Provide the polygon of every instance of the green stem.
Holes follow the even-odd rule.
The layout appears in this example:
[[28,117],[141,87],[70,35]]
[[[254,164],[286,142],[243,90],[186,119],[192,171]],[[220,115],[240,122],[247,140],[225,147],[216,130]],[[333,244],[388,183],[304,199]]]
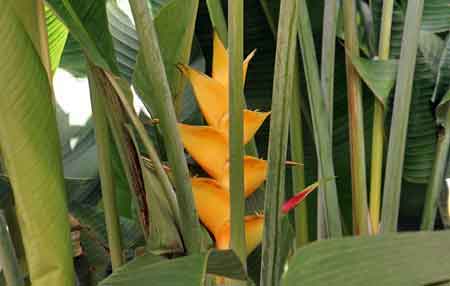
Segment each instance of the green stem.
[[24,286],[25,282],[21,273],[20,269],[13,244],[11,238],[9,234],[8,227],[4,216],[3,211],[0,211],[0,260],[3,273],[7,286]]
[[337,1],[331,0],[327,0],[325,3],[323,21],[322,47],[321,76],[321,80],[325,101],[326,109],[329,115],[329,121],[330,133],[332,136],[333,118],[334,86],[335,55],[337,14]]
[[228,45],[227,24],[225,18],[222,7],[221,2],[221,0],[206,0],[207,5],[210,17],[213,27],[213,28],[217,33],[223,44],[226,48]]
[[101,185],[102,198],[105,214],[105,219],[112,266],[113,272],[123,264],[122,245],[119,218],[116,202],[115,188],[111,154],[111,134],[110,134],[103,96],[98,90],[98,83],[94,78],[92,71],[93,65],[88,60],[88,76],[89,78],[92,112],[95,125],[95,134],[99,166],[99,170]]
[[[384,124],[384,108],[380,100],[374,99],[374,113],[372,137],[372,147],[371,170],[370,197],[370,213],[372,232],[376,235],[379,231],[379,220],[380,212],[381,192],[382,172],[383,160],[384,138],[385,131]],[[394,0],[385,0],[383,3],[383,9],[382,14],[379,47],[379,56],[380,60],[385,60],[389,59],[392,18],[394,4]]]
[[382,60],[386,60],[389,58],[390,50],[390,43],[392,23],[392,19],[394,4],[394,0],[383,0],[383,7],[381,23],[380,37],[379,46],[379,58]]
[[450,112],[447,110],[446,120],[443,134],[439,134],[438,140],[437,147],[434,164],[427,188],[424,208],[422,216],[421,230],[433,230],[436,216],[437,202],[439,194],[443,187],[448,160],[449,151],[450,143],[450,134],[449,130],[447,126],[450,126]]
[[[335,178],[331,146],[331,139],[328,112],[325,108],[325,104],[320,81],[319,72],[315,51],[314,42],[308,8],[305,0],[297,0],[298,20],[298,30],[303,59],[305,75],[307,84],[309,101],[310,105],[316,149],[320,172],[324,178]],[[336,181],[333,179],[324,184],[321,190],[324,193],[325,201],[324,205],[327,224],[327,236],[336,237],[342,236],[342,227],[337,192]]]
[[228,1],[228,17],[229,29],[228,33],[230,60],[229,63],[229,115],[230,120],[229,131],[230,144],[229,148],[230,160],[230,198],[231,220],[231,247],[245,265],[246,259],[245,231],[244,222],[245,208],[244,185],[244,180],[243,159],[244,155],[243,136],[243,112],[242,108],[243,80],[243,72],[242,68],[243,58],[243,1]]
[[[304,160],[303,133],[303,123],[300,104],[301,96],[299,82],[299,73],[295,71],[294,77],[291,113],[290,128],[291,159],[295,162],[303,164]],[[295,210],[295,246],[298,248],[306,244],[309,240],[307,202],[305,199]],[[305,179],[304,166],[298,166],[292,168],[292,181],[294,193],[302,191],[305,187]],[[296,59],[294,68],[298,68],[298,59]],[[298,54],[296,52],[296,58],[298,58]]]
[[157,117],[159,118],[164,142],[167,147],[167,152],[168,160],[175,176],[175,184],[181,217],[183,218],[182,233],[186,248],[188,253],[196,253],[200,251],[201,231],[195,206],[189,173],[182,143],[180,137],[170,89],[167,78],[155,28],[148,7],[148,2],[145,0],[130,0],[130,4],[137,30],[140,43],[140,48],[146,52],[142,53],[144,62],[145,70],[148,80],[151,84],[154,101],[152,103]]
[[364,135],[363,112],[361,90],[361,81],[351,61],[351,57],[359,56],[359,43],[356,18],[356,2],[351,0],[347,0],[343,2],[344,19],[345,41],[345,47],[347,51],[346,60],[347,86],[348,107],[350,142],[351,171],[352,191],[353,215],[354,222],[353,227],[355,234],[369,234],[368,226],[366,173],[365,154]]
[[413,83],[417,52],[419,34],[423,10],[424,0],[413,0],[408,2],[406,17],[403,33],[402,45],[395,91],[392,121],[390,130],[389,142],[386,165],[386,177],[384,183],[384,190],[382,211],[381,228],[382,233],[397,231],[397,227],[403,171],[406,141],[410,107],[412,96]]
[[374,99],[374,112],[372,136],[372,145],[371,168],[370,197],[370,215],[372,231],[373,234],[377,234],[379,231],[380,208],[381,202],[381,190],[382,172],[383,160],[384,138],[384,134],[385,130],[384,125],[384,108],[380,100]]
[[264,208],[265,219],[263,239],[262,258],[261,262],[264,266],[261,270],[260,286],[275,286],[279,285],[281,276],[281,260],[280,245],[282,238],[282,223],[280,215],[280,211],[281,205],[284,199],[285,185],[285,164],[287,149],[291,103],[293,92],[293,75],[297,41],[296,42],[297,31],[295,2],[291,0],[282,0],[280,6],[280,14],[278,26],[277,41],[272,100],[269,144],[268,155],[268,170]]
[[[322,88],[327,112],[329,115],[330,138],[331,150],[332,148],[333,135],[334,91],[334,81],[335,59],[335,54],[337,23],[337,1],[331,0],[327,0],[325,3],[323,21],[322,46],[321,79]],[[326,218],[327,218],[324,214],[324,192],[319,191],[318,194],[317,207],[317,238],[322,239],[326,237],[326,227],[327,223]],[[319,182],[321,182],[321,175],[319,169]]]

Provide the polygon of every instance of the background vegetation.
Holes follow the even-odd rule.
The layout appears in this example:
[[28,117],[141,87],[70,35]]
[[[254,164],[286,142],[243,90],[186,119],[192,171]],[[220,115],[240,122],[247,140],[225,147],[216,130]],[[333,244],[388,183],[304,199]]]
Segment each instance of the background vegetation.
[[[224,1],[214,0],[135,0],[125,1],[87,0],[0,0],[0,163],[0,262],[2,266],[0,285],[72,285],[211,285],[223,283],[229,285],[445,285],[449,283],[449,214],[445,181],[448,172],[450,75],[450,0],[345,0],[341,1],[269,0]],[[231,250],[214,249],[214,238],[199,221],[190,176],[206,176],[195,156],[183,151],[183,140],[178,131],[177,122],[193,125],[206,125],[193,89],[179,65],[190,66],[210,75],[214,67],[213,44],[214,32],[228,49],[230,75],[226,93],[229,98],[229,127],[230,178]],[[73,126],[54,98],[55,73],[62,69],[89,81],[92,116],[83,126]],[[244,154],[266,159],[268,168],[266,184],[244,200]],[[251,142],[243,147],[243,105],[252,110],[271,111],[271,115]],[[262,244],[246,255],[244,215],[265,214]],[[317,181],[319,189],[286,215],[282,203]],[[241,61],[256,48],[255,54],[244,77]],[[137,114],[132,106],[138,95],[147,112]]]

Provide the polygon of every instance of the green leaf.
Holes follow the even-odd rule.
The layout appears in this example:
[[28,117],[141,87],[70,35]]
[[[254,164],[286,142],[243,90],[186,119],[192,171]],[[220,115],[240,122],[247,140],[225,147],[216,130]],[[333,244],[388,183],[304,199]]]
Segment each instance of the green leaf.
[[447,270],[450,266],[450,249],[447,242],[450,238],[450,231],[440,232],[421,232],[405,234],[395,234],[370,237],[349,238],[317,242],[303,248],[293,257],[283,281],[283,285],[290,286],[300,285],[309,286],[333,285],[337,286],[376,285],[392,286],[405,285],[434,285],[439,282],[450,281],[450,274]]
[[450,34],[445,41],[445,46],[442,52],[438,68],[438,72],[437,76],[435,89],[433,95],[433,101],[439,100],[440,97],[442,97],[450,86]]
[[70,31],[72,36],[82,45],[84,51],[92,62],[98,66],[116,73],[117,69],[113,52],[113,46],[108,27],[106,12],[106,0],[88,0],[84,1],[64,0],[48,0],[47,3],[53,9]]
[[261,270],[261,284],[278,286],[282,273],[280,265],[283,265],[281,250],[280,246],[284,236],[282,230],[282,220],[280,216],[280,209],[284,199],[285,187],[285,163],[287,156],[287,148],[292,97],[294,92],[292,75],[294,70],[297,50],[297,20],[299,16],[296,2],[289,0],[281,0],[280,13],[278,27],[277,40],[276,61],[272,101],[268,158],[268,169],[264,210],[264,228],[262,252],[262,259],[261,263],[265,266]]
[[424,59],[427,66],[432,72],[434,77],[438,76],[437,75],[442,52],[444,48],[444,43],[442,39],[437,35],[433,33],[424,31],[420,31],[419,38],[419,50]]
[[353,57],[352,61],[355,68],[363,80],[372,91],[376,97],[377,100],[386,108],[388,101],[389,96],[395,84],[398,61],[396,60],[388,60],[384,61],[380,60],[371,60],[363,58],[357,57]]
[[450,0],[428,0],[424,2],[424,7],[422,25],[421,29],[426,31],[435,32],[442,32],[450,30]]
[[126,265],[100,283],[99,286],[140,286],[152,281],[153,285],[162,286],[194,286],[203,285],[204,280],[207,273],[223,276],[234,279],[245,280],[246,276],[243,270],[242,265],[237,257],[233,252],[229,251],[210,251],[206,253],[192,255],[186,257],[168,260],[157,258],[153,255],[146,255],[138,258],[129,265]]
[[[68,215],[65,198],[59,138],[57,129],[51,89],[46,69],[41,61],[39,48],[32,39],[40,38],[38,25],[27,25],[22,20],[38,23],[37,18],[45,16],[36,14],[37,1],[20,1],[0,0],[2,11],[0,15],[0,36],[3,40],[0,45],[2,52],[0,59],[0,85],[2,92],[0,99],[0,147],[5,165],[12,187],[27,257],[28,268],[33,286],[49,285],[74,286],[75,280],[69,231]],[[18,9],[28,4],[35,7],[29,9]]]
[[[159,10],[158,14],[154,19],[154,23],[163,60],[167,77],[178,116],[181,110],[182,94],[186,80],[182,74],[177,68],[177,64],[188,64],[191,51],[192,44],[198,5],[198,0],[174,0]],[[152,106],[150,101],[147,99],[149,91],[149,84],[145,76],[142,54],[138,58],[136,69],[133,78],[133,82],[140,94],[144,103],[148,106]],[[177,19],[177,25],[172,25],[173,19]]]
[[228,36],[227,35],[227,25],[224,14],[221,2],[221,0],[208,0],[206,1],[210,17],[213,27],[214,30],[218,35],[225,47],[227,47]]
[[436,109],[437,124],[443,127],[439,135],[437,144],[436,157],[433,166],[432,172],[428,183],[424,208],[422,214],[422,219],[421,230],[433,230],[435,224],[437,204],[439,193],[443,190],[443,186],[445,181],[446,169],[448,165],[448,157],[450,142],[450,89],[438,105]]
[[[403,178],[411,182],[420,183],[426,183],[431,172],[436,150],[436,124],[431,99],[433,94],[435,81],[435,76],[430,64],[430,57],[425,57],[420,41],[426,38],[419,35],[419,45],[415,67],[411,103],[406,146]],[[402,7],[395,6],[393,18],[393,30],[391,38],[391,58],[399,59],[403,32],[403,28],[405,21],[405,12]],[[427,54],[436,54],[434,51]],[[390,125],[389,118],[386,122]]]
[[68,34],[68,30],[60,20],[56,16],[51,9],[46,6],[45,7],[46,20],[48,35],[48,44],[51,67],[52,72],[54,72],[58,66],[62,55]]
[[417,56],[417,52],[421,19],[424,1],[423,0],[409,1],[405,17],[404,32],[402,36],[402,41],[401,48],[394,100],[392,120],[389,139],[389,145],[386,160],[386,175],[384,185],[383,205],[381,223],[381,232],[395,232],[397,229],[402,179],[405,157],[408,130],[409,116],[414,87],[415,77],[414,79]]
[[[158,41],[158,37],[155,26],[150,16],[147,5],[144,0],[135,0],[130,2],[131,8],[139,37],[141,51],[145,50],[145,53],[141,53],[142,74],[146,80],[144,84],[144,89],[137,87],[143,100],[148,106],[152,106],[155,117],[160,120],[160,125],[169,163],[173,171],[175,188],[177,192],[180,214],[185,223],[180,226],[186,248],[189,253],[197,253],[200,249],[200,225],[195,207],[187,165],[177,125],[176,110],[177,102],[181,97],[173,89],[173,83],[177,84],[176,89],[182,87],[182,80],[178,81],[171,76],[171,72],[165,69],[163,57],[161,51],[165,51],[164,39]],[[197,11],[198,1],[184,1],[184,7],[190,20],[186,23],[187,30],[183,35],[179,35],[181,43],[180,47],[185,44],[189,51],[182,51],[180,55],[188,57],[192,43],[193,31]],[[188,58],[180,61],[187,64]],[[177,71],[179,79],[181,74]],[[160,41],[164,44],[159,45]]]
[[[327,115],[322,89],[320,83],[319,73],[310,18],[307,4],[305,0],[297,0],[298,20],[298,31],[303,60],[305,76],[307,84],[309,104],[310,105],[313,127],[313,132],[316,149],[317,162],[319,162],[320,174],[325,177],[335,177],[335,170],[332,157],[333,153],[332,149],[330,131],[330,120]],[[324,192],[325,203],[324,204],[324,210],[327,223],[327,236],[338,237],[342,235],[342,227],[337,193],[336,180],[324,184],[321,191]]]

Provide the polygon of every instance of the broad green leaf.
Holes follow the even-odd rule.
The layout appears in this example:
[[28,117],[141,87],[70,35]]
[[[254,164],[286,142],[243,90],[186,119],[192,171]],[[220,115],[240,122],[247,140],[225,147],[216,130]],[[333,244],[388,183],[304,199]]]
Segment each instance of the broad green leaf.
[[83,57],[83,52],[80,45],[74,37],[69,33],[63,52],[61,59],[60,66],[63,69],[69,72],[76,77],[81,78],[86,76],[86,63],[84,55]]
[[398,62],[397,60],[390,60],[386,61],[376,60],[371,60],[363,58],[358,57],[354,57],[352,60],[354,66],[357,71],[362,79],[372,91],[376,97],[376,99],[382,103],[385,108],[388,101],[388,99],[395,84]]
[[438,72],[437,76],[435,89],[433,95],[433,101],[439,100],[439,98],[443,96],[448,88],[450,87],[450,34],[446,40],[444,49],[443,49],[438,67]]
[[246,276],[241,264],[235,254],[231,251],[208,251],[210,252],[167,260],[158,258],[152,255],[147,255],[140,257],[121,268],[99,284],[99,286],[140,286],[151,281],[153,286],[194,286],[203,285],[207,273],[218,275],[241,280],[245,280]]
[[419,50],[425,61],[428,67],[432,72],[434,77],[436,77],[438,72],[440,59],[441,59],[442,52],[444,48],[444,43],[442,39],[437,35],[433,33],[425,31],[420,31],[419,38]]
[[66,41],[68,34],[68,30],[64,25],[56,16],[51,9],[46,6],[45,7],[46,20],[48,35],[48,46],[52,72],[54,72],[59,65],[61,57]]
[[450,281],[450,274],[447,270],[450,266],[450,259],[448,241],[450,237],[450,231],[442,231],[440,232],[421,232],[405,234],[395,234],[366,237],[357,237],[317,242],[303,248],[292,258],[289,268],[283,279],[283,285],[290,286],[302,285],[307,286],[333,285],[337,286],[376,285],[393,286],[436,285],[440,282]]
[[[444,19],[449,12],[448,6],[449,0],[426,0],[424,6],[424,10],[419,43],[419,49],[415,71],[413,96],[411,105],[410,118],[408,129],[408,136],[404,169],[404,178],[411,182],[420,183],[426,183],[431,172],[436,150],[436,126],[433,111],[433,107],[430,101],[433,95],[437,68],[436,63],[436,58],[439,54],[440,44],[441,39],[435,34],[430,33],[430,29],[426,28],[425,24],[431,20],[438,21]],[[398,58],[400,53],[401,38],[404,22],[404,7],[400,5],[395,5],[393,20],[391,43],[391,58]],[[373,0],[375,28],[380,25],[382,0]],[[443,88],[440,95],[441,97],[447,90]],[[433,12],[436,17],[432,18]]]
[[[51,89],[46,69],[42,64],[38,47],[33,43],[33,39],[40,38],[39,27],[25,24],[22,19],[33,22],[38,16],[36,12],[37,1],[20,1],[0,0],[2,11],[0,15],[0,36],[3,40],[1,46],[2,54],[0,58],[0,86],[2,90],[0,97],[0,147],[7,172],[13,189],[15,202],[25,248],[29,272],[34,286],[48,285],[74,286],[75,280],[69,231],[68,215],[65,199],[60,147]],[[17,9],[25,3],[30,4],[32,9]]]
[[113,51],[111,37],[108,28],[106,12],[106,0],[88,0],[84,1],[66,0],[50,0],[46,2],[53,9],[70,31],[72,36],[82,45],[84,51],[92,62],[100,67],[113,72],[117,72]]
[[425,0],[424,7],[422,25],[421,29],[426,31],[435,32],[442,32],[450,30],[450,10],[449,8],[450,4],[450,0]]
[[[450,11],[448,8],[450,4],[450,0],[428,0],[424,2],[424,9],[422,19],[421,30],[435,33],[438,32],[444,32],[450,30]],[[372,7],[374,22],[374,26],[376,33],[376,37],[378,38],[383,0],[373,0],[371,3]]]

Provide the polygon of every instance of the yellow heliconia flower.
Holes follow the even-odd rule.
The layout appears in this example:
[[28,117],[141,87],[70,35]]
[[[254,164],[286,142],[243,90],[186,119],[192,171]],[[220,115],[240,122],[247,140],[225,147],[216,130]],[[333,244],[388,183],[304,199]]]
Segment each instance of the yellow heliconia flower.
[[208,178],[192,178],[192,187],[197,211],[202,222],[215,237],[219,232],[223,225],[230,219],[229,192],[221,187],[215,180]]
[[[244,156],[244,190],[246,198],[252,194],[264,181],[266,179],[267,169],[267,161],[253,157],[249,156]],[[228,160],[223,171],[223,175],[220,180],[220,185],[229,191],[229,163]]]
[[[220,83],[227,89],[228,87],[228,74],[229,56],[227,51],[224,46],[219,37],[215,34],[213,38],[213,59],[212,74],[212,78]],[[257,51],[255,50],[248,55],[244,61],[243,66],[243,77],[245,82],[248,65],[255,53]]]
[[[228,249],[230,238],[229,157],[229,143],[228,74],[228,53],[216,34],[214,40],[214,52],[212,78],[194,69],[184,65],[179,65],[180,71],[190,80],[196,99],[208,125],[204,126],[196,126],[179,123],[180,134],[185,148],[196,162],[212,177],[204,178],[195,177],[191,179],[195,203],[201,221],[214,236],[217,249]],[[244,184],[245,198],[250,195],[264,182],[267,172],[267,161],[249,156],[244,156]],[[264,217],[260,215],[245,216],[245,225],[247,249],[248,254],[254,250],[261,241],[264,221]],[[242,144],[248,143],[271,112],[260,112],[248,110],[244,110],[243,122],[244,136]],[[244,78],[250,61],[255,53],[251,53],[245,60],[243,66]]]
[[[247,255],[251,253],[260,243],[263,232],[264,220],[264,216],[260,215],[245,216],[245,225],[246,247]],[[227,221],[219,232],[216,237],[216,247],[219,249],[230,249],[230,237],[231,232],[230,228],[230,223],[231,222]]]

